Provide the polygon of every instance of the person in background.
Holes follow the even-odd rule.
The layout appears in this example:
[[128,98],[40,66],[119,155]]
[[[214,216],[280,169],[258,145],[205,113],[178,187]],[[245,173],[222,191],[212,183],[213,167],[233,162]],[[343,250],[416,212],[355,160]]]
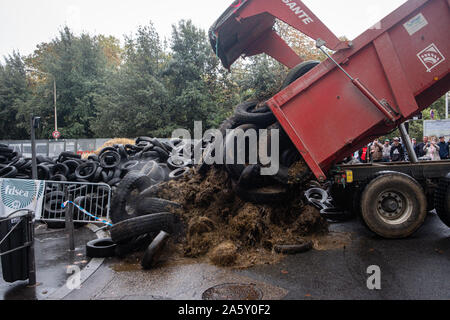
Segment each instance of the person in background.
[[359,150],[359,156],[358,160],[362,163],[368,163],[369,157],[369,148],[370,147],[366,146]]
[[413,149],[417,157],[417,140],[414,138],[412,138],[411,141]]
[[433,161],[437,161],[441,160],[440,158],[439,151],[440,149],[438,145],[437,144],[437,140],[436,138],[432,138],[431,142],[429,142],[425,145],[424,149],[425,153],[425,158],[430,160]]
[[381,162],[383,158],[383,145],[379,143],[379,141],[377,138],[372,144],[370,148],[370,154],[371,162]]
[[449,143],[445,142],[445,136],[444,138],[443,136],[439,138],[440,142],[438,143],[439,149],[440,147],[439,153],[441,160],[444,160],[449,159]]
[[424,137],[423,138],[423,142],[417,145],[416,149],[415,151],[418,158],[421,158],[425,156],[426,152],[425,153],[424,148],[428,143],[429,138],[426,136]]
[[403,156],[405,155],[404,150],[399,138],[395,138],[390,153],[390,157],[392,162],[399,162],[404,161],[405,157]]
[[391,148],[392,148],[390,144],[390,140],[388,139],[386,139],[384,144],[382,148],[382,162],[390,162],[391,160],[390,156]]

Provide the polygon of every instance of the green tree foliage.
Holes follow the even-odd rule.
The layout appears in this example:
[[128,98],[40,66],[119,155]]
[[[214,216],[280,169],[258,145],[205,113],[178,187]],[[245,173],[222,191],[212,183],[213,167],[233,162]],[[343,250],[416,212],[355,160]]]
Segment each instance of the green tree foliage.
[[[38,134],[40,138],[50,138],[54,127],[54,81],[57,89],[58,128],[63,138],[124,137],[150,136],[169,137],[175,128],[192,129],[194,121],[202,121],[204,129],[218,127],[223,120],[232,114],[234,107],[242,101],[253,99],[264,100],[270,98],[279,91],[288,69],[270,57],[262,55],[240,59],[233,65],[231,73],[222,68],[211,47],[205,31],[197,27],[190,21],[182,20],[173,26],[171,38],[162,41],[152,23],[138,28],[135,33],[124,38],[122,44],[117,38],[105,35],[75,34],[66,26],[51,42],[39,44],[33,54],[23,57],[15,52],[0,63],[0,139],[28,139],[30,115],[39,115],[42,119],[42,129]],[[315,42],[282,22],[274,27],[303,60],[324,60],[324,55],[313,46]],[[411,122],[411,135],[420,138],[423,133],[422,121]],[[440,99],[433,106],[438,120],[444,117],[444,100]],[[427,109],[423,118],[428,119],[430,113]],[[398,136],[398,131],[390,134]]]
[[41,45],[27,61],[36,83],[33,92],[33,97],[19,115],[23,126],[28,125],[25,120],[32,109],[44,119],[44,136],[50,138],[54,129],[53,122],[54,117],[53,88],[54,81],[56,81],[57,93],[58,128],[62,133],[64,138],[91,138],[94,134],[89,124],[95,119],[98,106],[97,102],[103,94],[106,81],[107,60],[102,47],[97,39],[87,34],[76,36],[66,27],[60,33],[51,43]]
[[91,123],[96,136],[133,137],[143,135],[158,135],[167,134],[167,129],[170,125],[169,120],[170,113],[167,112],[169,93],[161,80],[161,73],[165,64],[166,57],[161,45],[159,36],[152,24],[148,26],[140,27],[134,36],[126,38],[122,64],[116,72],[109,74],[104,95],[98,98],[99,107],[96,114],[96,118]]
[[0,136],[4,139],[23,139],[28,137],[27,132],[21,129],[17,124],[17,118],[19,112],[30,98],[30,89],[26,74],[25,64],[20,54],[15,52],[5,59],[5,64],[0,66],[0,123],[2,124],[0,127]]

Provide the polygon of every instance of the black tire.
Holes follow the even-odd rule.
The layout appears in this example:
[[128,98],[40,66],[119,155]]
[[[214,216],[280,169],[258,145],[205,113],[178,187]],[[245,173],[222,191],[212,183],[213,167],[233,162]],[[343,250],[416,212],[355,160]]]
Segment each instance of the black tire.
[[435,206],[437,213],[439,217],[443,223],[450,227],[450,172],[446,177],[440,180],[439,186],[435,194]]
[[96,162],[92,162],[90,161],[85,163],[84,163],[76,168],[75,173],[75,174],[77,181],[82,180],[88,180],[92,178],[95,174],[98,166]]
[[167,161],[169,157],[169,153],[164,149],[160,147],[156,146],[153,149],[153,151],[155,151],[159,154],[159,158],[162,162],[166,162]]
[[291,69],[282,85],[282,89],[284,89],[315,67],[321,63],[318,61],[306,61],[302,63]]
[[312,241],[305,240],[303,244],[291,245],[275,245],[274,248],[275,252],[283,254],[288,254],[290,255],[302,253],[309,251],[313,248],[313,244]]
[[287,188],[280,186],[273,186],[253,189],[241,188],[238,184],[235,189],[238,196],[243,200],[257,204],[269,204],[283,201],[286,197],[287,193]]
[[168,166],[171,170],[175,170],[181,168],[188,167],[192,163],[191,159],[189,159],[179,156],[172,156],[167,160],[167,164]]
[[121,169],[127,171],[127,172],[135,170],[137,170],[139,166],[139,161],[135,160],[131,160],[121,165]]
[[69,173],[74,173],[76,169],[80,164],[78,161],[74,160],[67,160],[62,163],[69,168]]
[[103,239],[99,239],[93,240],[87,243],[86,246],[86,255],[91,258],[104,258],[111,257],[115,256],[115,252],[116,244],[110,239],[112,238],[107,238]]
[[63,162],[68,159],[81,159],[81,155],[71,152],[63,152],[59,155],[58,160],[58,162]]
[[142,156],[144,159],[151,160],[159,160],[160,156],[158,152],[154,151],[145,151],[147,152],[143,152]]
[[261,168],[259,164],[253,164],[255,165],[250,165],[245,168],[240,177],[238,181],[238,185],[243,188],[246,188],[258,187],[262,186],[257,184],[260,182],[260,170]]
[[16,167],[10,166],[8,167],[6,167],[0,170],[0,177],[3,178],[13,178],[17,176],[18,171]]
[[145,175],[149,175],[154,166],[158,165],[157,161],[151,160],[144,165],[140,171],[141,174]]
[[157,232],[162,230],[167,232],[172,233],[174,225],[174,215],[171,213],[159,213],[157,214],[147,215],[125,220],[113,225],[110,231],[112,240],[117,243],[125,242],[131,238],[139,236],[143,234]]
[[[224,144],[224,162],[226,170],[229,172],[233,179],[238,180],[246,167],[244,164],[237,164],[237,156],[239,152],[236,140],[237,140],[236,136],[230,132],[226,137]],[[236,128],[236,130],[243,130],[245,134],[246,130],[258,130],[257,126],[253,124],[245,124]],[[245,146],[246,154],[248,155],[247,151],[249,147],[246,138]],[[233,159],[232,164],[228,164],[227,157]],[[227,148],[233,144],[234,148]],[[234,153],[233,155],[232,150]]]
[[154,181],[158,183],[159,182],[163,182],[166,178],[166,174],[164,168],[162,168],[162,166],[158,164],[155,164],[149,172],[147,176]]
[[106,169],[111,169],[115,168],[119,166],[121,162],[121,158],[120,154],[116,151],[111,151],[111,150],[101,154],[99,157],[99,161],[101,166]]
[[157,195],[161,189],[161,183],[159,184],[155,184],[153,185],[141,192],[140,197],[143,198],[148,198],[157,197]]
[[38,177],[38,179],[43,180],[49,180],[51,175],[50,174],[50,170],[47,166],[43,164],[39,164],[37,167]]
[[234,117],[238,123],[243,124],[254,124],[261,128],[265,128],[276,121],[275,117],[269,108],[265,106],[259,111],[255,110],[259,103],[255,101],[251,101],[247,102],[241,104],[237,106]]
[[181,208],[180,204],[175,202],[158,198],[152,198],[140,197],[138,200],[138,204],[136,209],[138,214],[142,215],[153,214],[163,212],[172,212],[174,209]]
[[112,147],[107,147],[103,149],[102,149],[99,154],[98,157],[99,157],[105,153],[111,151],[116,152],[116,148]]
[[141,262],[142,267],[147,270],[153,268],[157,264],[160,257],[170,237],[168,233],[161,231],[148,247]]
[[120,178],[115,178],[111,179],[108,183],[108,185],[112,186],[116,186],[121,183],[122,179]]
[[61,163],[54,165],[52,172],[53,175],[61,175],[66,177],[69,174],[70,170],[68,166],[62,163]]
[[180,179],[189,173],[191,169],[188,167],[183,168],[177,169],[169,173],[169,179],[173,180],[177,180]]
[[98,162],[99,162],[99,158],[98,155],[94,154],[90,154],[92,155],[89,155],[87,159],[91,161]]
[[343,210],[339,208],[325,208],[320,211],[322,217],[329,220],[338,222],[337,221],[341,222],[345,221],[350,220],[354,217],[353,216],[350,212]]
[[[130,207],[127,212],[127,204],[135,204],[136,200],[141,192],[147,188],[151,186],[152,182],[150,178],[137,172],[129,172],[123,179],[120,183],[116,194],[113,198],[110,215],[113,223],[117,223],[123,220],[139,216],[134,208]],[[111,186],[115,179],[112,179],[109,183]]]
[[56,174],[56,175],[51,176],[50,180],[58,182],[63,182],[68,180],[65,175],[60,174]]
[[120,258],[122,258],[126,256],[131,253],[140,251],[146,249],[155,237],[156,236],[155,232],[150,234],[144,234],[140,236],[136,237],[125,243],[123,243],[117,244],[115,251],[115,255]]
[[388,172],[373,179],[365,188],[361,197],[361,211],[363,220],[370,230],[382,237],[391,239],[404,238],[408,237],[418,230],[423,223],[427,215],[427,201],[423,189],[417,181],[408,175],[396,172]]

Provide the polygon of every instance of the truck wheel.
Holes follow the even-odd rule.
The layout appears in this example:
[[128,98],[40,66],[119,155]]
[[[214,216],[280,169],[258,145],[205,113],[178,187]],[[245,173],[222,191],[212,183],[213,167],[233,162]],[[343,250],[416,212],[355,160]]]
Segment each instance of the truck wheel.
[[442,179],[439,184],[439,186],[435,194],[435,207],[438,215],[441,220],[445,224],[450,228],[450,172],[446,178]]
[[413,234],[423,223],[427,214],[427,201],[423,190],[419,183],[409,176],[401,173],[394,172],[381,175],[372,180],[366,187],[363,192],[361,198],[361,208],[362,218],[370,230],[385,238],[405,238]]

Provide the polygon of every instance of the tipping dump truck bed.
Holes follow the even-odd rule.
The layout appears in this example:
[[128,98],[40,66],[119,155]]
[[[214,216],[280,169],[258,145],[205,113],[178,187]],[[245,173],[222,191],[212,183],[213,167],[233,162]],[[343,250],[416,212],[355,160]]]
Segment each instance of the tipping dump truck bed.
[[382,20],[373,28],[368,30],[350,42],[341,41],[299,0],[242,0],[234,2],[213,26],[210,31],[211,44],[226,68],[242,55],[249,56],[265,52],[290,68],[302,61],[276,33],[273,28],[276,18],[282,20],[317,41],[319,47],[325,46],[337,52],[273,97],[267,103],[319,181],[326,179],[326,172],[335,164],[377,137],[387,134],[399,125],[428,107],[450,89],[450,45],[449,40],[450,20],[450,0],[410,0]]

